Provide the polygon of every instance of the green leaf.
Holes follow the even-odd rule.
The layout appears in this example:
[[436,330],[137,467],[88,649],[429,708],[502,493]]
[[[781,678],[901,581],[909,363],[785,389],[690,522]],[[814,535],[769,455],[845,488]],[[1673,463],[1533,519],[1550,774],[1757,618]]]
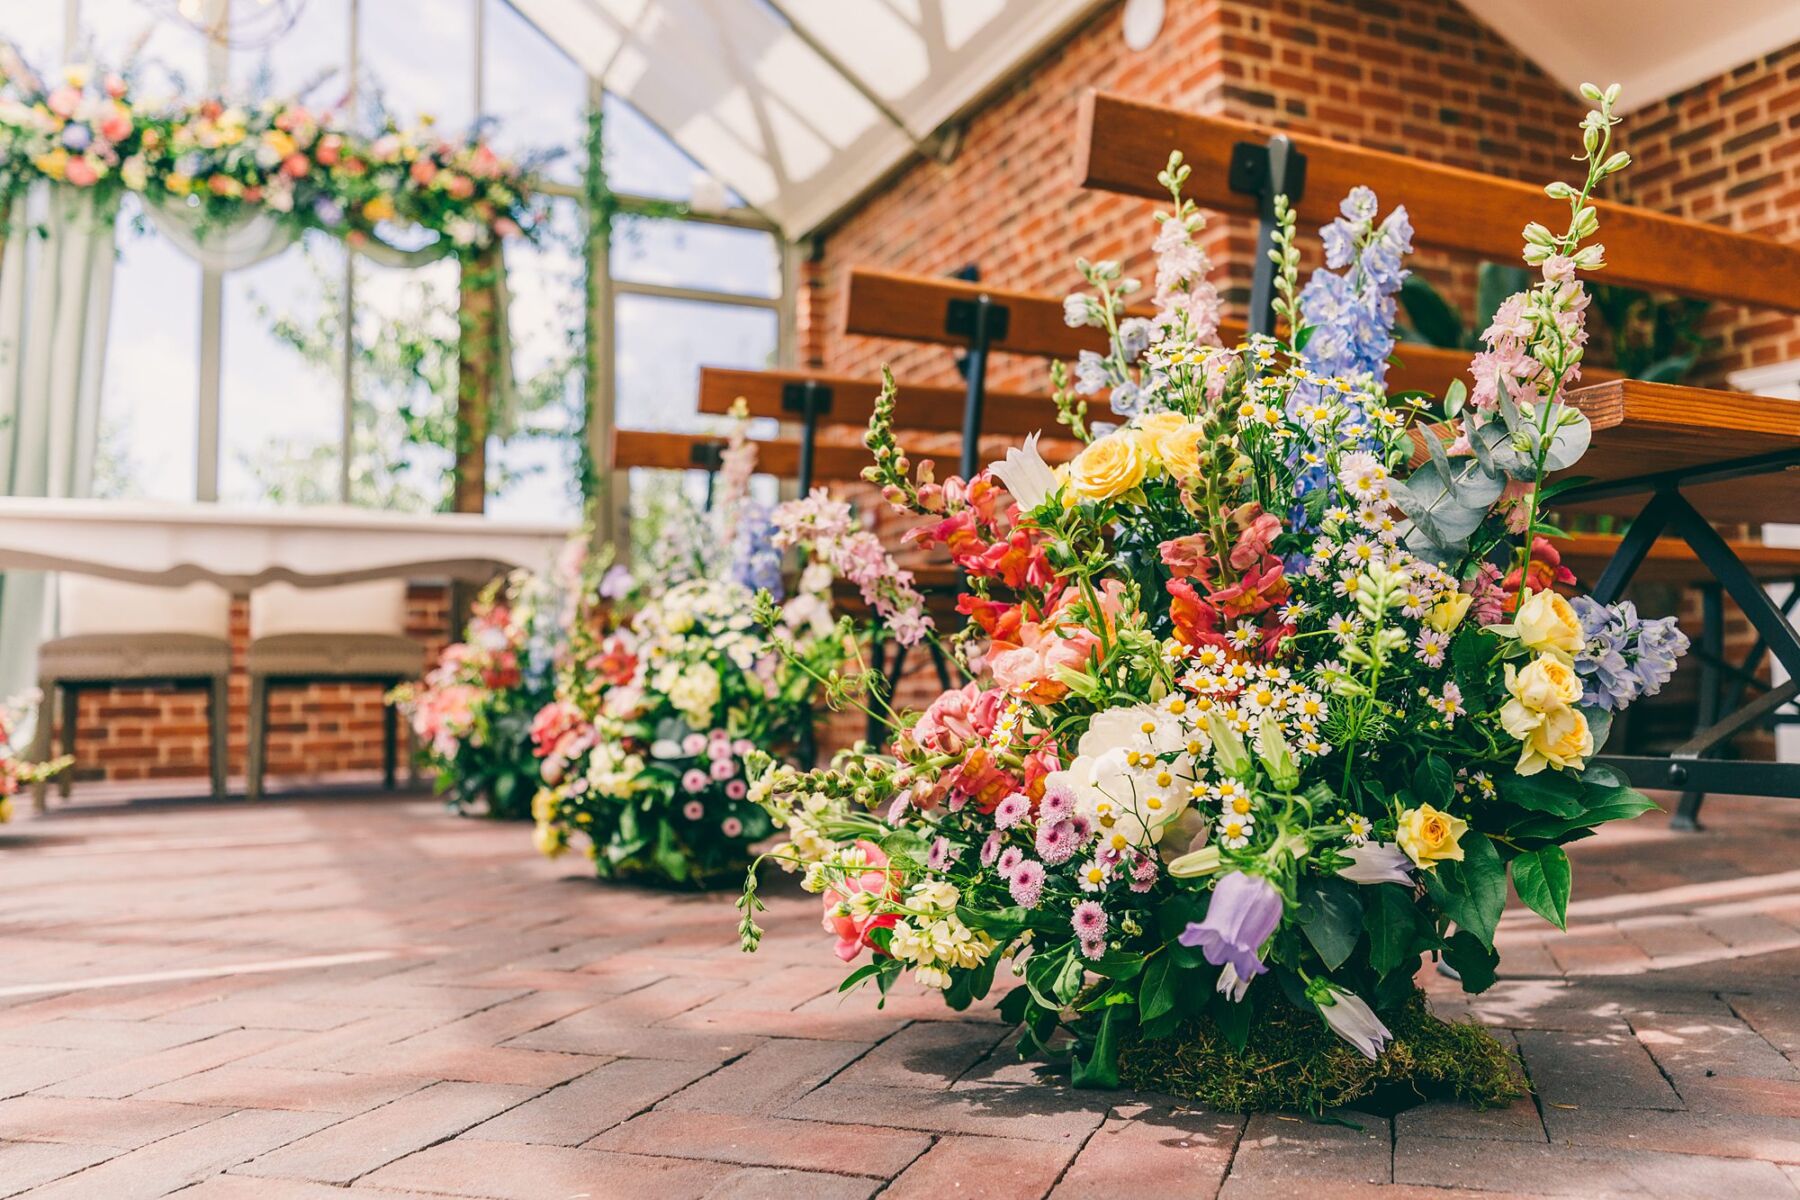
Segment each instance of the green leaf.
[[1467,930],[1459,930],[1445,943],[1444,958],[1447,964],[1458,973],[1463,991],[1472,994],[1483,992],[1493,985],[1499,960],[1499,953]]
[[847,992],[868,978],[880,972],[882,963],[878,961],[866,964],[854,971],[842,981],[838,989],[840,993]]
[[1117,950],[1109,950],[1098,959],[1086,962],[1086,969],[1108,978],[1121,981],[1132,979],[1142,970],[1145,960],[1143,955]]
[[1117,1007],[1108,1007],[1103,1011],[1092,1047],[1086,1056],[1077,1053],[1072,1065],[1072,1084],[1078,1088],[1116,1089],[1119,1085],[1117,1055],[1117,1029],[1123,1010]]
[[1561,929],[1566,929],[1566,912],[1571,890],[1571,867],[1565,852],[1558,846],[1548,846],[1520,855],[1510,863],[1514,886],[1523,902],[1535,912]]
[[1427,281],[1417,274],[1411,274],[1403,281],[1399,294],[1399,299],[1410,324],[1425,342],[1436,347],[1454,349],[1463,346],[1463,328],[1461,316]]
[[1060,1003],[1065,1005],[1073,1002],[1079,994],[1085,975],[1082,958],[1078,954],[1070,952],[1052,984],[1052,993]]
[[1506,871],[1491,840],[1486,835],[1468,831],[1462,841],[1464,861],[1442,861],[1432,870],[1422,872],[1428,891],[1447,915],[1463,929],[1475,934],[1484,946],[1491,946],[1496,928],[1506,900]]
[[1370,939],[1370,966],[1379,975],[1385,976],[1405,962],[1419,928],[1419,914],[1411,891],[1396,884],[1382,884],[1369,889],[1372,902],[1365,905],[1363,920]]
[[1557,771],[1544,771],[1531,776],[1504,775],[1497,782],[1500,797],[1506,802],[1531,811],[1548,813],[1563,817],[1574,817],[1583,810],[1581,782]]
[[1300,922],[1307,937],[1329,970],[1335,970],[1350,957],[1362,932],[1363,911],[1353,885],[1336,878],[1303,881],[1300,891],[1301,914]]
[[1224,995],[1214,992],[1211,1004],[1211,1014],[1220,1031],[1237,1050],[1241,1051],[1246,1047],[1252,1014],[1252,1004],[1247,1000],[1235,1002]]
[[1149,960],[1145,968],[1139,990],[1139,1022],[1148,1022],[1174,1009],[1176,972],[1172,960],[1166,955],[1159,955]]
[[1427,753],[1415,770],[1413,778],[1413,796],[1416,804],[1428,804],[1442,808],[1450,803],[1454,795],[1454,770],[1446,760],[1434,753]]
[[1570,817],[1547,815],[1515,825],[1508,833],[1516,839],[1564,840],[1569,834],[1616,820],[1631,819],[1659,807],[1640,793],[1628,788],[1602,790],[1606,798],[1596,803],[1590,793],[1588,806],[1578,814]]
[[1032,1004],[1031,994],[1027,988],[1015,987],[1000,1000],[997,1006],[997,1011],[1002,1020],[1010,1024],[1015,1025],[1023,1023]]

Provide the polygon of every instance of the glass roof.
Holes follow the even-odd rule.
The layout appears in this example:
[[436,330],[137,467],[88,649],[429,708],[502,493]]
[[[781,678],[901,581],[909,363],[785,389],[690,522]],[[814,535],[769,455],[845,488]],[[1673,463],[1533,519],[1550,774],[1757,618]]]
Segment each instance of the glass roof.
[[994,84],[1099,7],[1105,0],[512,0],[513,5],[613,92],[625,99],[717,178],[792,237],[808,233],[841,209]]

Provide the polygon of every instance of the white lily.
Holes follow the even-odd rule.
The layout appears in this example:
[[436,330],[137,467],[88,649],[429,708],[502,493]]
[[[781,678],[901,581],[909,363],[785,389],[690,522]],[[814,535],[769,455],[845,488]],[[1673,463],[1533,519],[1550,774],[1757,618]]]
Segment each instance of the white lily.
[[1350,866],[1339,868],[1336,874],[1357,884],[1370,885],[1397,883],[1411,888],[1415,881],[1411,873],[1411,859],[1395,845],[1388,843],[1370,843],[1345,848],[1340,852],[1353,860]]
[[1034,511],[1057,486],[1055,474],[1038,452],[1039,433],[1034,433],[1025,439],[1023,447],[1008,449],[1004,460],[990,464],[990,469],[1013,496],[1023,512]]
[[1332,1030],[1373,1062],[1391,1038],[1391,1033],[1364,1001],[1352,992],[1330,985],[1319,1008],[1325,1020]]

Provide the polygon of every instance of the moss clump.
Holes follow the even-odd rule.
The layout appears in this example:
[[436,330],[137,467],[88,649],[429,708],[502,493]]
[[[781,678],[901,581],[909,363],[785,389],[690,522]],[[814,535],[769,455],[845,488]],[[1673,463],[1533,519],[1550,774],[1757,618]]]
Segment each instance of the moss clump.
[[1398,1110],[1419,1099],[1454,1098],[1481,1108],[1503,1105],[1528,1094],[1516,1055],[1474,1022],[1446,1022],[1432,1015],[1421,991],[1383,1018],[1394,1038],[1376,1062],[1369,1061],[1330,1031],[1322,1020],[1278,999],[1258,1006],[1244,1050],[1237,1049],[1206,1016],[1187,1022],[1166,1038],[1128,1043],[1120,1049],[1120,1078],[1128,1087],[1161,1092],[1224,1111],[1300,1110],[1318,1112],[1374,1097],[1378,1105]]

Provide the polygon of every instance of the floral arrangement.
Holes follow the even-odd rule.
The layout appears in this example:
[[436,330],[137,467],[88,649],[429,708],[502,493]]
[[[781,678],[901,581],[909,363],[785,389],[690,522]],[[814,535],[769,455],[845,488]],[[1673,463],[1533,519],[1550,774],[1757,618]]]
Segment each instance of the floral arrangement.
[[[1525,256],[1542,280],[1502,306],[1473,365],[1474,391],[1455,386],[1437,411],[1384,385],[1409,218],[1358,187],[1323,233],[1326,266],[1300,287],[1293,213],[1283,203],[1274,247],[1281,339],[1261,335],[1225,348],[1179,154],[1161,176],[1174,205],[1157,215],[1155,316],[1126,319],[1124,298],[1138,289],[1114,263],[1081,263],[1091,290],[1068,299],[1067,320],[1107,331],[1112,351],[1077,364],[1074,388],[1056,394],[1063,421],[1089,444],[1055,471],[1027,444],[972,480],[920,486],[893,440],[891,379],[869,437],[888,498],[925,518],[914,540],[946,549],[971,580],[955,648],[975,680],[908,716],[884,754],[863,746],[824,769],[765,763],[751,791],[790,835],[770,856],[822,896],[837,955],[885,991],[904,971],[958,1008],[986,997],[1003,962],[1023,981],[998,1003],[1026,1054],[1054,1052],[1056,1031],[1069,1029],[1077,1085],[1150,1085],[1233,1108],[1341,1103],[1394,1078],[1492,1101],[1517,1087],[1509,1055],[1482,1031],[1429,1018],[1413,980],[1424,956],[1442,959],[1472,992],[1492,984],[1508,876],[1528,907],[1562,927],[1572,884],[1564,844],[1654,806],[1593,759],[1618,708],[1661,687],[1687,643],[1673,625],[1576,595],[1543,510],[1588,444],[1589,423],[1565,397],[1585,353],[1583,273],[1603,266],[1591,193],[1630,160],[1611,148],[1617,91],[1585,87],[1584,183],[1545,189],[1570,207],[1566,231],[1527,227]],[[760,937],[754,865],[741,906],[746,949]],[[1085,397],[1106,392],[1120,427],[1087,426]]]
[[197,211],[202,222],[228,223],[250,213],[268,213],[296,232],[318,229],[357,243],[376,237],[383,222],[415,225],[438,235],[461,255],[525,233],[534,223],[532,200],[519,165],[500,157],[476,135],[454,141],[435,134],[429,121],[407,131],[390,122],[372,138],[350,132],[336,111],[319,111],[288,98],[239,103],[213,97],[154,108],[135,99],[128,76],[72,66],[54,86],[45,83],[9,50],[0,56],[0,196],[7,199],[35,177],[110,196],[129,190],[165,205],[182,205]]
[[435,771],[436,789],[454,809],[466,813],[483,804],[488,816],[506,819],[529,819],[540,767],[532,751],[531,730],[538,712],[553,699],[560,644],[560,604],[554,588],[533,574],[520,571],[495,582],[476,601],[463,641],[449,644],[421,684],[400,687],[389,697],[408,713],[424,761]]
[[[765,809],[749,798],[748,764],[754,759],[810,760],[819,703],[841,701],[849,684],[843,669],[859,652],[851,621],[832,614],[831,587],[840,577],[858,588],[901,638],[921,638],[930,625],[910,578],[856,523],[848,505],[818,492],[768,511],[747,496],[755,453],[740,419],[723,463],[716,505],[707,516],[683,509],[659,531],[638,578],[614,566],[585,590],[572,623],[570,663],[560,676],[555,699],[537,714],[531,733],[544,784],[533,802],[539,849],[558,855],[581,833],[601,875],[647,877],[704,886],[741,872],[751,846],[776,828]],[[782,556],[792,549],[808,556],[791,594],[782,600]]]
[[41,699],[41,693],[34,689],[27,693],[10,699],[0,706],[0,825],[10,821],[12,816],[12,799],[23,786],[52,778],[72,764],[72,758],[64,757],[41,763],[28,762],[23,756],[23,747],[15,743],[16,731],[29,723]]

